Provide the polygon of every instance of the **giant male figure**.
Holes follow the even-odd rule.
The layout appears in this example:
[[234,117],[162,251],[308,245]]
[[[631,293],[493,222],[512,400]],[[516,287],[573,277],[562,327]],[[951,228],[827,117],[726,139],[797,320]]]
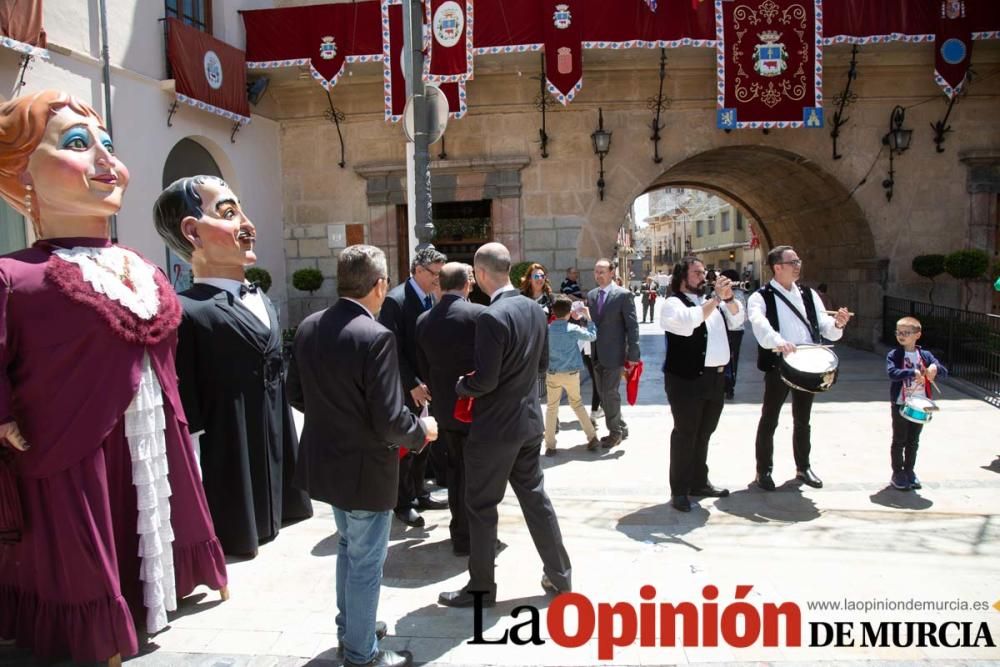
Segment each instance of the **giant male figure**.
[[286,397],[283,373],[281,332],[275,307],[263,292],[244,280],[244,267],[255,262],[255,228],[227,183],[213,176],[196,176],[178,179],[161,193],[154,206],[155,226],[165,242],[192,265],[194,285],[178,295],[183,309],[177,352],[177,369],[181,396],[192,434],[199,435],[201,469],[205,492],[220,541],[226,554],[254,557],[259,545],[275,538],[283,522],[311,517],[313,510],[306,494],[291,485],[298,443]]

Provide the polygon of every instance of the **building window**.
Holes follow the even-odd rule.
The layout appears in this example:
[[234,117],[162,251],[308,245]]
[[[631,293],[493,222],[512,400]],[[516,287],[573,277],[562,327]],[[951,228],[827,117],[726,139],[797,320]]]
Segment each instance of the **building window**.
[[165,0],[165,17],[170,18],[178,18],[184,23],[207,33],[212,34],[212,23],[211,0]]
[[720,213],[721,231],[726,232],[730,231],[730,211],[724,211]]
[[714,217],[708,219],[708,227],[709,235],[714,235],[716,232],[716,226]]
[[699,220],[696,224],[696,237],[704,237],[704,221]]
[[741,211],[737,211],[736,216],[736,230],[743,230],[744,226],[744,220],[743,215]]

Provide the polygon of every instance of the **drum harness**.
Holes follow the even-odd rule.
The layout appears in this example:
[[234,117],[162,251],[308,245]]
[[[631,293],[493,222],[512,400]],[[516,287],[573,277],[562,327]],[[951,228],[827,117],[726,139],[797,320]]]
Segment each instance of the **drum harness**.
[[[759,290],[767,308],[767,317],[773,328],[780,332],[778,316],[776,309],[776,301],[774,297],[780,298],[794,315],[807,327],[814,343],[821,343],[818,321],[815,311],[815,303],[811,301],[812,295],[807,293],[801,285],[796,285],[802,297],[810,322],[803,315],[785,296],[768,284]],[[774,355],[775,353],[758,346],[760,351]],[[759,360],[758,367],[762,370],[768,370],[762,367]]]

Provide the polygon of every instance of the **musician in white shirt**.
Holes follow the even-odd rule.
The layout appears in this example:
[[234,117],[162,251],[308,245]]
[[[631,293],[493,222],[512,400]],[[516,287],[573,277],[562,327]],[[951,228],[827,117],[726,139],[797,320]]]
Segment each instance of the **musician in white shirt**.
[[768,254],[767,262],[774,276],[770,283],[749,297],[746,313],[759,345],[758,368],[765,372],[765,389],[761,415],[756,436],[756,482],[762,489],[770,491],[776,489],[771,475],[773,466],[773,440],[782,405],[791,390],[793,403],[793,451],[797,470],[796,479],[814,488],[821,488],[823,483],[810,467],[810,421],[813,393],[792,389],[781,380],[778,367],[778,354],[787,355],[795,351],[797,345],[821,342],[821,337],[833,341],[839,340],[851,315],[846,308],[841,308],[832,316],[826,312],[819,296],[814,290],[797,285],[803,263],[790,245],[775,246]]

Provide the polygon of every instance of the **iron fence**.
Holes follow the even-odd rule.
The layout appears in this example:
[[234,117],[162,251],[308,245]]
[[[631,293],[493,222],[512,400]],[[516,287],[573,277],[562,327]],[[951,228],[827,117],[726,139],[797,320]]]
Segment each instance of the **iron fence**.
[[972,383],[986,390],[990,394],[989,401],[1000,406],[1000,316],[951,308],[891,297],[884,297],[882,341],[889,345],[896,345],[894,332],[897,319],[906,316],[914,316],[921,322],[922,328],[921,346],[931,350],[945,365],[952,375]]

